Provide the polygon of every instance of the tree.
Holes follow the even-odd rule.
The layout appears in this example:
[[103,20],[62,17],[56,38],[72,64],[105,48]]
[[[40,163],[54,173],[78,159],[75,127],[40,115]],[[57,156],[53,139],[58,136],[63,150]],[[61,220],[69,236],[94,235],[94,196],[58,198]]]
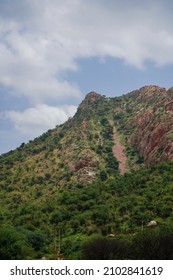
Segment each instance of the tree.
[[99,176],[101,180],[101,181],[105,181],[107,178],[107,174],[105,170],[101,170]]
[[34,251],[31,246],[28,245],[26,237],[24,234],[18,232],[15,228],[8,226],[2,226],[2,227],[0,230],[0,259],[3,260],[13,260],[28,259],[32,258]]

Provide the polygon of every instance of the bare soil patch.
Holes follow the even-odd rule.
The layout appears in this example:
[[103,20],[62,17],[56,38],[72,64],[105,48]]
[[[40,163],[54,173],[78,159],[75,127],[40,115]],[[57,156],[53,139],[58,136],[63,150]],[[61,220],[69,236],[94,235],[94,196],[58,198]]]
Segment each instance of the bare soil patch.
[[122,175],[126,172],[126,168],[127,158],[125,152],[125,146],[120,143],[120,140],[115,127],[113,127],[113,138],[114,144],[113,149],[113,153],[115,157],[119,162],[119,170]]

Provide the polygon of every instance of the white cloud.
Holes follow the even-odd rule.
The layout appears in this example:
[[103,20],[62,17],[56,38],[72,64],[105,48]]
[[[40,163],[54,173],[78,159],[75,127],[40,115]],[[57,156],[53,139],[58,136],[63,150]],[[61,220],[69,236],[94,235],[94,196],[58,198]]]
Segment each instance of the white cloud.
[[79,98],[81,94],[80,90],[77,85],[71,84],[63,79],[63,73],[67,70],[77,70],[76,58],[93,56],[104,57],[109,56],[122,58],[127,63],[138,67],[142,67],[145,60],[149,59],[161,65],[173,63],[173,42],[172,19],[170,15],[168,2],[160,1],[131,1],[129,6],[129,1],[94,1],[75,0],[71,1],[67,0],[61,1],[33,0],[22,2],[15,0],[14,2],[8,1],[0,5],[2,9],[0,23],[0,59],[1,63],[0,76],[0,83],[11,88],[13,94],[26,96],[34,102],[44,102],[51,98],[57,101],[61,98],[64,99],[71,97]]
[[60,106],[49,106],[45,104],[40,104],[33,108],[29,108],[22,112],[13,111],[9,111],[5,113],[6,118],[8,118],[14,125],[17,130],[21,133],[27,135],[32,138],[38,136],[42,133],[47,131],[48,129],[53,128],[57,125],[60,124],[64,123],[68,118],[73,116],[75,114],[77,107],[72,105]]

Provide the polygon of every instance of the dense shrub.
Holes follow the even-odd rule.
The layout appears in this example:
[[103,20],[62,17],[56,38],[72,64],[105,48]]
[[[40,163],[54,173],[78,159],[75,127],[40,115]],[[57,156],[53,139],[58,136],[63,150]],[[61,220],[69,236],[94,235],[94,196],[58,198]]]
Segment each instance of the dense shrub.
[[2,226],[0,230],[0,259],[3,260],[12,260],[29,259],[33,257],[34,249],[33,251],[32,247],[28,244],[26,236],[23,234],[18,232],[15,228],[8,226]]

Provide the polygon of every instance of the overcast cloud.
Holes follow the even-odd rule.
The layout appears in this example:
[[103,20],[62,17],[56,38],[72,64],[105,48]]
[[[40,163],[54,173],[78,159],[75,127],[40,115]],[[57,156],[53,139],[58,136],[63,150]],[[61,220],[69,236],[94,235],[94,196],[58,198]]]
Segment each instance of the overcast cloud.
[[61,122],[73,114],[77,107],[65,107],[70,104],[77,105],[84,96],[77,82],[72,83],[64,78],[67,71],[79,71],[78,59],[83,58],[97,57],[103,60],[107,57],[120,58],[126,64],[141,69],[145,67],[145,62],[149,60],[160,67],[169,64],[173,64],[173,21],[171,11],[171,1],[157,0],[150,1],[106,0],[63,0],[5,0],[0,2],[0,85],[5,88],[10,100],[10,96],[25,97],[29,102],[27,107],[20,111],[7,111],[4,107],[3,117],[11,121],[16,129],[33,137],[38,135],[45,130]]

